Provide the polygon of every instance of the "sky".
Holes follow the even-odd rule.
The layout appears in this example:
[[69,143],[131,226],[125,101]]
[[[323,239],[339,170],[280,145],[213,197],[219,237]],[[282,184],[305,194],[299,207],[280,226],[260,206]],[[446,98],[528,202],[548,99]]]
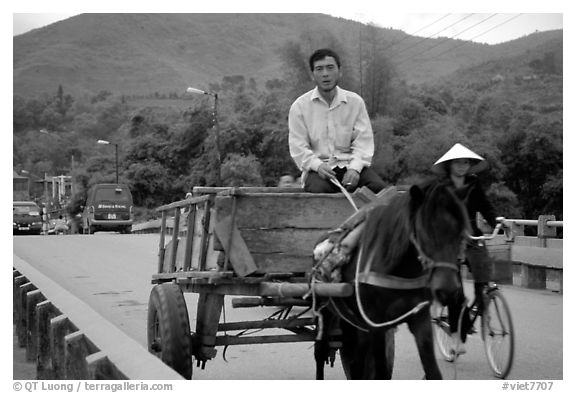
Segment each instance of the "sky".
[[[349,2],[344,6],[342,1],[317,5],[303,0],[292,0],[289,6],[268,5],[259,1],[244,0],[239,10],[236,2],[226,6],[227,0],[219,0],[220,7],[210,7],[194,6],[194,10],[168,7],[157,9],[140,8],[128,10],[114,6],[114,2],[103,8],[82,9],[77,12],[56,12],[73,10],[75,6],[51,6],[47,11],[43,2],[33,6],[28,5],[24,8],[13,10],[13,36],[72,16],[81,12],[318,12],[366,23],[372,23],[380,27],[399,29],[409,34],[424,37],[446,37],[483,43],[494,44],[511,40],[539,31],[563,29],[563,7],[555,0],[540,2],[539,8],[531,7],[528,1],[521,2],[517,7],[501,7],[502,1],[486,0],[482,1],[483,7],[465,10],[460,3],[443,0],[436,0],[432,2],[409,1],[407,5],[400,6],[382,6],[382,2],[363,0],[354,0],[353,5]],[[506,0],[506,5],[515,3]]]

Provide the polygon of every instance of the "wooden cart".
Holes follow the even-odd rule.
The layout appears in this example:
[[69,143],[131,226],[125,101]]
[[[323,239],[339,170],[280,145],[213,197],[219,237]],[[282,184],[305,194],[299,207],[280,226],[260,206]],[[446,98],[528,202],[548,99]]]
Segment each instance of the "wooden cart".
[[[225,295],[238,296],[232,299],[232,307],[310,307],[312,300],[303,298],[311,289],[308,276],[313,266],[312,252],[318,238],[341,224],[355,214],[354,208],[342,194],[309,194],[293,188],[218,188],[198,187],[193,190],[194,197],[157,208],[162,214],[159,248],[158,271],[152,278],[153,288],[150,296],[148,312],[148,349],[187,379],[192,378],[192,357],[202,367],[217,354],[214,347],[247,344],[303,342],[316,340],[317,320],[313,315],[304,316],[283,314],[281,318],[235,322],[221,321]],[[314,284],[315,294],[320,297],[345,297],[353,294],[353,287],[346,283]],[[377,204],[380,199],[365,188],[352,195],[357,207]],[[191,330],[184,292],[197,293],[196,326]],[[283,329],[287,334],[244,336],[232,333],[248,329]],[[332,332],[328,340],[334,353],[339,346],[338,332]]]

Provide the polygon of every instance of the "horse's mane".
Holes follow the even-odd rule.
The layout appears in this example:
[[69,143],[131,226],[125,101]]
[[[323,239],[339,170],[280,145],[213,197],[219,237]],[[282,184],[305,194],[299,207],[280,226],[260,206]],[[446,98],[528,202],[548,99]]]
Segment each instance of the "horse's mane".
[[[382,273],[389,273],[402,259],[409,252],[413,252],[417,256],[416,251],[412,245],[410,238],[417,224],[421,229],[424,221],[429,220],[433,217],[443,217],[448,215],[438,214],[440,209],[444,209],[451,216],[445,219],[451,221],[440,223],[451,228],[450,233],[442,233],[442,231],[418,231],[428,237],[426,241],[433,241],[437,244],[442,244],[438,236],[444,236],[444,240],[450,240],[449,236],[460,233],[466,229],[469,225],[466,211],[455,195],[451,192],[446,182],[438,181],[429,181],[416,186],[420,191],[415,193],[421,197],[415,198],[412,191],[403,192],[392,199],[388,205],[376,207],[368,214],[362,240],[363,258],[370,258],[375,261],[374,266]],[[416,214],[417,208],[420,204],[424,204],[421,208],[422,214]]]
[[408,193],[403,193],[394,197],[388,205],[378,206],[373,209],[367,217],[362,239],[363,257],[378,261],[379,270],[383,273],[385,273],[392,269],[394,266],[407,251],[410,245],[410,220],[409,209],[410,197]]

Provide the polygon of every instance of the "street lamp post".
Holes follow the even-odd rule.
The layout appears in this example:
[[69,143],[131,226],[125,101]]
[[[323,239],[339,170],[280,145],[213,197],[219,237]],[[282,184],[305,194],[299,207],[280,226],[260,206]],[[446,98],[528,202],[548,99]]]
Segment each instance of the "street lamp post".
[[[70,179],[70,193],[72,197],[75,193],[74,180],[73,176],[74,166],[75,168],[74,156],[75,155],[71,154],[70,161],[69,175]],[[40,133],[48,136],[53,138],[57,138],[63,145],[64,143],[63,137],[55,133],[49,131],[43,128],[38,131]],[[47,175],[46,172],[44,176],[45,193],[45,197],[48,201],[47,180]],[[61,195],[59,190],[59,203],[61,198],[60,195]],[[61,176],[61,183],[59,184],[64,184]],[[65,191],[63,191],[63,192],[65,196]],[[65,187],[64,185],[61,187]]]
[[116,180],[116,184],[120,183],[119,182],[118,167],[118,144],[109,142],[110,141],[104,140],[98,140],[97,143],[100,144],[110,145],[111,144],[115,146],[115,168]]
[[215,133],[215,140],[217,160],[216,175],[217,179],[216,180],[217,186],[221,186],[221,163],[220,140],[220,131],[217,113],[218,109],[218,93],[209,92],[198,89],[192,87],[188,87],[186,91],[187,93],[194,94],[209,95],[214,97],[213,121]]

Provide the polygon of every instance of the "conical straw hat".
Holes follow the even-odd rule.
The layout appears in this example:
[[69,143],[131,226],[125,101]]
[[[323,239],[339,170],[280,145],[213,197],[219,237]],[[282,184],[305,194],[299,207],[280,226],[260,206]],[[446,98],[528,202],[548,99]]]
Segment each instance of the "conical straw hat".
[[480,172],[484,170],[489,166],[486,160],[466,147],[459,143],[457,143],[439,159],[435,162],[432,168],[433,173],[442,174],[446,173],[447,168],[445,163],[454,159],[467,158],[475,161],[472,163],[468,173],[476,173]]

